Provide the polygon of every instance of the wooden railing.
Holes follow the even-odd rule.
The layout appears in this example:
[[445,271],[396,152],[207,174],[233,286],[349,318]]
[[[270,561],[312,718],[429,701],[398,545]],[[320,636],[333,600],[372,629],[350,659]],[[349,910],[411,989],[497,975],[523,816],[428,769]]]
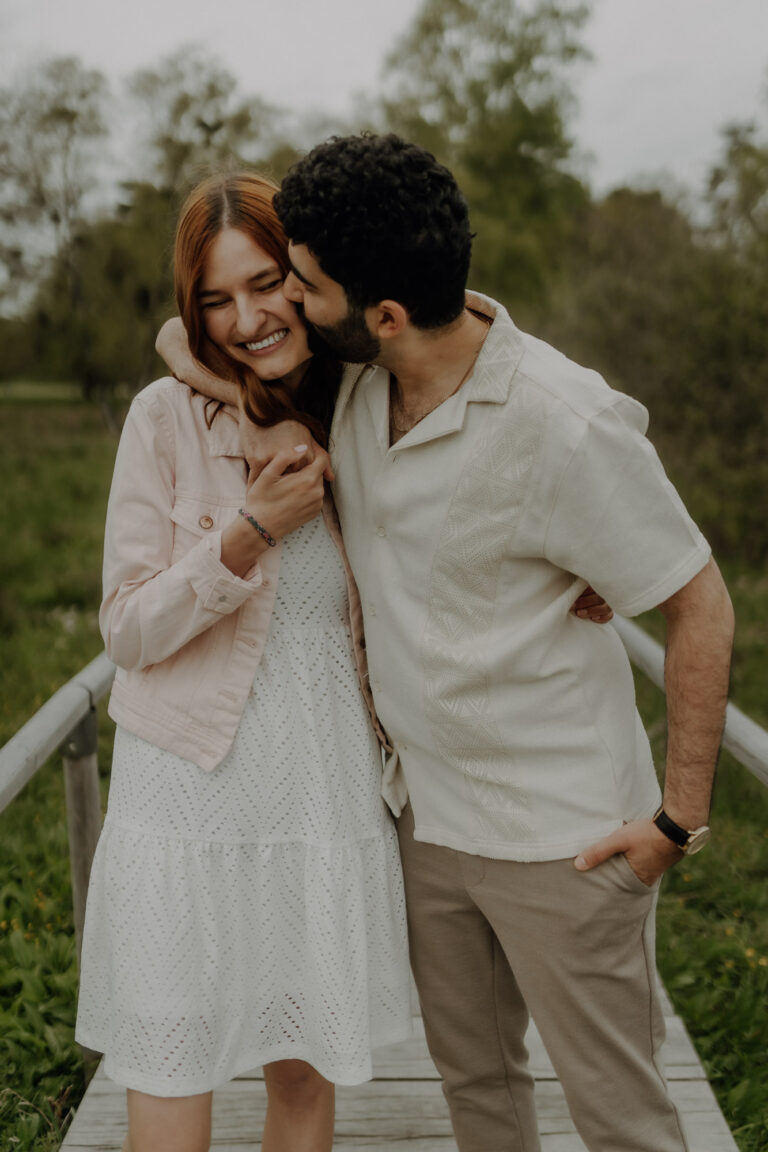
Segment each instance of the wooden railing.
[[[725,729],[723,736],[723,747],[764,784],[768,787],[768,733],[731,703],[727,705]],[[664,692],[664,649],[637,625],[622,617],[615,617],[613,623],[621,638],[632,662],[659,688]]]
[[[59,748],[63,761],[77,952],[79,960],[90,869],[101,826],[101,813],[97,759],[97,703],[109,690],[116,670],[103,652],[50,698],[46,703],[0,751],[0,813],[4,810],[50,756]],[[724,747],[764,784],[768,787],[768,733],[729,703],[723,740]],[[663,691],[664,650],[661,646],[636,625],[625,619],[615,617],[613,622],[633,663]]]
[[93,856],[101,828],[101,810],[97,756],[98,733],[96,704],[109,691],[116,669],[103,652],[52,696],[0,751],[0,813],[4,810],[54,752],[60,749],[63,762],[75,930],[78,961],[80,956],[88,883]]

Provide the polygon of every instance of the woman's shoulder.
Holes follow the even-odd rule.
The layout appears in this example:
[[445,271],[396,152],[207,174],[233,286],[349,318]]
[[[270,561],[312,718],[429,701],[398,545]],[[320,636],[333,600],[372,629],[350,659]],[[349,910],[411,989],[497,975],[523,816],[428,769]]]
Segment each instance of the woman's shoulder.
[[194,394],[192,389],[184,382],[172,376],[166,376],[153,381],[142,388],[133,398],[132,406],[145,407],[160,404],[172,406],[180,406],[189,405]]

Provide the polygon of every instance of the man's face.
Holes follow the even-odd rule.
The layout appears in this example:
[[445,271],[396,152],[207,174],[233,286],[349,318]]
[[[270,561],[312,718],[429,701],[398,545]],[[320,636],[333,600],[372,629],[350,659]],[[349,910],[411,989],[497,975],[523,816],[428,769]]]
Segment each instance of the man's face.
[[307,325],[309,346],[312,352],[330,354],[346,362],[363,363],[375,361],[381,352],[380,340],[369,330],[364,313],[361,309],[349,304],[343,287],[325,274],[306,245],[289,244],[289,257],[292,270],[284,282],[283,291],[286,298],[294,303],[303,315]]

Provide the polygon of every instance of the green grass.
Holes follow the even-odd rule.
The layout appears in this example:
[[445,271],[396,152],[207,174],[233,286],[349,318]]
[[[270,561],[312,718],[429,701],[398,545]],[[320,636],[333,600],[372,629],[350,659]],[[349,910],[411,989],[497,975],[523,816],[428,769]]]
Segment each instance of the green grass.
[[[671,870],[662,887],[658,919],[658,963],[664,982],[694,1041],[722,1109],[743,1152],[764,1152],[768,1145],[768,855],[768,790],[727,753],[721,754],[710,817],[715,838],[706,850]],[[768,577],[723,567],[736,610],[737,628],[733,665],[731,698],[751,717],[768,727],[768,708],[764,689],[768,672]],[[636,677],[639,705],[650,734],[656,763],[664,763],[664,695],[641,676]],[[655,613],[638,622],[660,638],[664,628]]]
[[[107,493],[116,443],[93,408],[30,387],[0,404],[3,449],[0,458],[0,626],[0,743],[6,740],[61,685],[101,649],[96,617],[100,593],[101,541]],[[663,887],[659,918],[659,963],[666,985],[695,1042],[742,1152],[764,1152],[768,1145],[768,1037],[765,1008],[768,984],[768,791],[726,755],[719,771],[712,821],[716,836],[707,850],[671,872]],[[77,986],[62,779],[58,757],[53,758],[0,818],[0,1068],[0,1148],[45,1152],[58,1146],[70,1111],[82,1094],[86,1074],[73,1038]],[[738,627],[732,694],[741,708],[763,724],[768,724],[768,702],[763,689],[768,673],[768,576],[726,570],[736,607]],[[657,762],[663,761],[664,697],[641,678],[638,685],[641,708],[652,735]],[[111,725],[101,722],[100,764],[109,764]],[[640,623],[656,632],[660,624],[652,616]]]
[[[98,412],[57,392],[53,395],[30,386],[25,403],[15,394],[10,403],[0,399],[3,450],[0,456],[0,628],[0,743],[4,743],[62,683],[102,649],[97,623],[104,514],[116,442],[103,428]],[[3,1070],[0,1092],[0,1148],[45,1150],[58,1147],[70,1109],[80,1098],[85,1085],[83,1062],[73,1036],[77,984],[63,788],[59,757],[54,757],[0,817],[0,1066]],[[102,764],[108,763],[110,730],[102,723]]]

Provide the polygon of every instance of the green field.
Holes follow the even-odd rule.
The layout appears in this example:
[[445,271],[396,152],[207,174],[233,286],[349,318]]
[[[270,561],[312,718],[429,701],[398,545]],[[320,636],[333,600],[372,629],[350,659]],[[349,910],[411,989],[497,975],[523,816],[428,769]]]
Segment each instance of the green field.
[[[96,617],[100,593],[101,534],[116,440],[103,428],[98,411],[54,390],[26,387],[0,391],[0,483],[3,496],[0,508],[0,741],[4,742],[53,692],[101,649]],[[713,814],[715,840],[706,851],[676,868],[665,882],[659,914],[659,963],[666,984],[693,1037],[741,1150],[763,1152],[768,1146],[768,885],[768,791],[726,756],[719,770]],[[84,1068],[73,1039],[77,981],[73,939],[63,792],[59,761],[54,757],[0,818],[0,1068],[0,1148],[41,1151],[57,1147],[69,1116],[84,1088]],[[725,563],[738,621],[732,697],[752,717],[768,726],[768,706],[763,688],[768,677],[768,576],[732,569]],[[638,683],[641,707],[653,739],[657,761],[663,760],[663,696],[646,683]],[[102,722],[101,764],[109,762],[110,724]],[[640,621],[656,631],[658,620]]]

